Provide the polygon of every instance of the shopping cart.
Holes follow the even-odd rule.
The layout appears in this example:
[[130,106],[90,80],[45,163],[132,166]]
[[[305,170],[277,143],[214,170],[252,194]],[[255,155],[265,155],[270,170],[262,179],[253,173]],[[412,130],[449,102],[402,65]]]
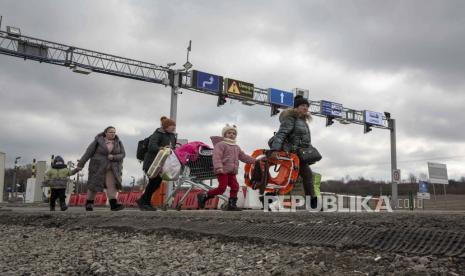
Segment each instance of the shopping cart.
[[[216,179],[213,166],[213,149],[201,148],[197,154],[188,155],[186,164],[182,166],[180,177],[175,183],[175,188],[166,199],[162,209],[166,211],[172,203],[172,201],[175,197],[176,193],[182,190],[187,189],[183,195],[177,203],[175,207],[176,210],[181,210],[184,201],[191,191],[195,188],[205,191],[212,189],[212,187],[204,182],[209,180]],[[227,203],[228,198],[222,195],[217,196],[217,197]]]

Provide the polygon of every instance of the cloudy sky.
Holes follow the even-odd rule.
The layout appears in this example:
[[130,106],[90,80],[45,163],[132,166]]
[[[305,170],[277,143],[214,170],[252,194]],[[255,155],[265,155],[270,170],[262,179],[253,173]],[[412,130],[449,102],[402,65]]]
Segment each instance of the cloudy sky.
[[[20,27],[23,34],[79,47],[164,65],[170,62],[185,63],[187,41],[193,40],[191,61],[196,69],[250,82],[261,88],[271,87],[288,90],[297,87],[310,89],[311,100],[332,100],[358,110],[388,111],[397,119],[398,165],[405,177],[411,172],[417,175],[427,171],[426,161],[447,162],[450,178],[465,176],[465,92],[465,46],[465,3],[461,1],[171,1],[33,1],[1,0],[0,13],[3,17],[2,31],[8,25]],[[130,176],[141,177],[142,173],[135,156],[136,142],[154,131],[162,115],[169,115],[170,89],[159,85],[94,73],[87,76],[73,73],[66,68],[0,55],[0,151],[7,153],[7,167],[11,167],[15,156],[22,156],[21,163],[29,163],[32,159],[47,160],[51,154],[61,154],[68,160],[78,159],[96,134],[109,125],[114,125],[127,150],[124,174],[125,183],[130,183]],[[323,174],[325,179],[340,179],[347,176],[383,180],[390,180],[390,148],[389,131],[377,129],[363,135],[363,126],[335,124],[326,129],[324,119],[315,117],[311,124],[312,141],[325,158],[312,169]],[[268,107],[247,107],[235,101],[216,108],[216,97],[184,91],[178,101],[178,130],[180,138],[209,142],[209,136],[219,134],[224,123],[236,123],[239,128],[238,142],[247,153],[264,146],[279,124],[276,117],[270,117]]]

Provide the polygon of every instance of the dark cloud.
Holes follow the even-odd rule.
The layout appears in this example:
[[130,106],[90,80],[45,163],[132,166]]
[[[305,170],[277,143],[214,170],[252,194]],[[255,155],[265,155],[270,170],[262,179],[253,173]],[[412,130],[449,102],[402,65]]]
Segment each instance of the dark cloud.
[[[313,100],[327,99],[342,103],[350,108],[390,111],[397,120],[399,165],[407,171],[422,172],[421,163],[400,161],[442,156],[465,155],[462,107],[465,102],[461,92],[465,86],[462,77],[465,65],[463,45],[464,32],[463,1],[436,2],[432,1],[299,1],[290,3],[281,1],[202,1],[169,1],[108,2],[102,1],[1,1],[0,12],[4,17],[3,25],[19,26],[25,34],[80,47],[156,63],[161,65],[174,61],[180,66],[184,63],[188,39],[193,39],[192,63],[198,69],[255,83],[256,87],[290,89],[296,87],[309,88]],[[60,153],[73,160],[79,158],[93,137],[108,125],[115,125],[129,153],[125,164],[125,180],[129,183],[131,175],[141,175],[140,166],[134,157],[137,141],[149,134],[158,126],[160,116],[169,114],[170,89],[163,86],[98,74],[82,75],[72,73],[69,69],[0,55],[0,150],[7,153],[9,166],[14,155],[22,155],[26,161],[35,158],[48,159],[49,155]],[[326,129],[322,118],[315,118],[311,125],[314,144],[324,153],[324,160],[313,168],[329,177],[362,176],[369,178],[390,179],[389,131],[376,130],[364,136],[361,126],[343,126],[338,124]],[[277,117],[271,118],[267,107],[248,107],[234,101],[217,109],[215,97],[185,91],[178,99],[178,129],[180,137],[209,142],[209,136],[219,134],[225,122],[239,125],[239,142],[247,152],[263,147],[278,126]],[[462,176],[459,158],[451,164],[451,175]]]

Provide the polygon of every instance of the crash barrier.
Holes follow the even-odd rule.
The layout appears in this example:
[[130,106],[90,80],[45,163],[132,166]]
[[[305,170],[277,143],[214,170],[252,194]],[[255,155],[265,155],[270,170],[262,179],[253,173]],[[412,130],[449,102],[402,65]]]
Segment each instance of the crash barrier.
[[[135,201],[141,196],[142,192],[134,191],[136,192],[119,192],[117,195],[117,199],[119,203],[127,207],[133,207],[137,206]],[[87,199],[87,193],[82,193],[80,194],[71,194],[69,201],[69,206],[85,206]],[[98,207],[99,206],[107,206],[108,200],[106,193],[100,192],[96,194],[94,202],[94,206]]]
[[[74,193],[69,196],[69,201],[68,205],[71,206],[83,206],[86,204],[87,198],[87,193],[79,193],[81,194]],[[107,198],[105,193],[97,193],[94,203],[95,206],[102,206],[106,205],[107,201]]]
[[142,195],[142,192],[138,191],[133,191],[131,192],[119,192],[117,198],[119,203],[126,207],[136,207],[137,205],[135,201]]
[[87,197],[87,193],[83,193],[78,195],[78,199],[77,206],[84,206],[86,203]]
[[78,194],[71,194],[69,198],[69,202],[68,205],[71,206],[77,206],[78,198]]
[[128,201],[129,193],[130,192],[119,192],[117,196],[117,201],[121,204],[126,205],[127,199]]
[[[138,205],[134,202],[143,194],[139,191],[133,191],[131,192],[119,192],[117,195],[117,199],[119,203],[127,207],[135,207]],[[167,190],[167,183],[163,182],[160,187],[152,196],[151,202],[153,206],[161,206],[163,203],[166,196]],[[68,206],[85,206],[87,199],[87,193],[74,193],[69,195],[69,199]],[[108,200],[107,196],[105,192],[98,192],[94,201],[94,206],[105,206],[108,204]]]
[[124,205],[128,207],[135,207],[137,206],[136,202],[137,198],[138,200],[142,194],[142,192],[130,192],[127,201],[122,205]]
[[107,197],[106,193],[100,192],[96,195],[94,202],[94,206],[105,206],[107,203]]
[[[180,210],[198,210],[198,202],[197,195],[205,191],[202,189],[191,189],[188,193],[183,202],[182,205],[177,205],[181,200],[189,189],[185,188],[177,191],[173,201],[170,207]],[[222,202],[219,197],[214,197],[214,198],[207,200],[204,209],[220,209],[222,206]],[[243,186],[245,187],[240,187],[240,190],[238,194],[238,201],[237,206],[241,208],[244,207],[245,202],[247,193],[247,187]],[[228,187],[223,195],[229,195],[229,187]]]

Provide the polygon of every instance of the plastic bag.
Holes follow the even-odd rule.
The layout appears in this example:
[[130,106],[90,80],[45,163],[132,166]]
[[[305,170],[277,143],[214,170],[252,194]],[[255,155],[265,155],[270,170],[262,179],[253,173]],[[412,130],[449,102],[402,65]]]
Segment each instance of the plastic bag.
[[181,164],[176,155],[173,151],[171,153],[166,160],[163,165],[161,172],[162,179],[166,181],[177,180],[179,177],[181,170]]

